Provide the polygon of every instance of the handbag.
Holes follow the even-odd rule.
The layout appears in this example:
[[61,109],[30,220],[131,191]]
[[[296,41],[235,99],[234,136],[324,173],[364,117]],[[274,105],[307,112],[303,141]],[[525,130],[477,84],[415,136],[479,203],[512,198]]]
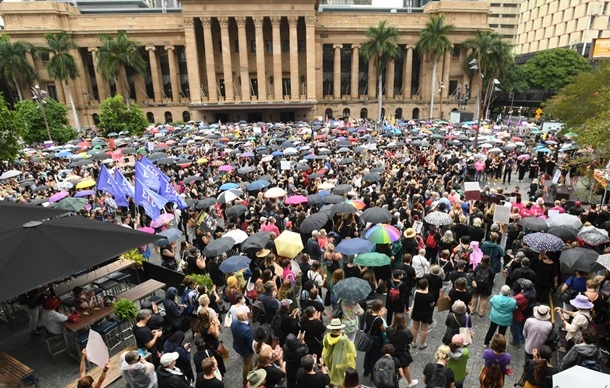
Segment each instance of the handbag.
[[223,342],[219,342],[218,348],[215,350],[214,351],[217,355],[221,357],[225,362],[228,360],[230,352],[229,353],[229,349],[224,346]]
[[224,319],[224,326],[228,328],[230,328],[232,324],[232,320],[233,322],[231,311],[228,311],[225,316]]
[[341,300],[338,300],[336,304],[331,313],[331,318],[336,318],[341,319],[343,314],[341,303]]
[[76,323],[80,321],[81,317],[81,316],[80,312],[76,311],[74,311],[68,318],[68,322],[72,323]]
[[464,342],[464,346],[468,346],[472,344],[472,338],[474,334],[470,328],[468,327],[469,325],[469,315],[470,314],[466,313],[466,320],[465,327],[460,327],[459,330],[459,334],[464,336],[465,337]]
[[[373,339],[370,333],[363,330],[359,330],[358,333],[360,334],[358,339],[356,342],[356,348],[358,351],[367,352],[372,348],[373,343]],[[379,317],[376,317],[372,324],[371,323],[371,327],[374,323]]]

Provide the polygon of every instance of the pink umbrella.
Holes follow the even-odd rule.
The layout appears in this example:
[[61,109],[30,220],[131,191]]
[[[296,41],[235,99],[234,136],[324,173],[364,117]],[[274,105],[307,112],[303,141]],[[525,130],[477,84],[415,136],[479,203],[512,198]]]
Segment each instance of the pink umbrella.
[[49,202],[52,203],[57,202],[66,197],[70,195],[69,194],[67,191],[63,191],[56,193],[49,198]]
[[531,158],[532,157],[528,154],[522,154],[517,157],[518,160],[527,160]]
[[139,230],[139,231],[151,234],[154,234],[155,232],[155,230],[153,228],[149,227],[143,227],[137,230]]
[[230,171],[234,169],[234,167],[230,165],[223,165],[219,167],[219,171],[223,171],[226,172]]
[[153,228],[157,228],[161,226],[174,220],[174,215],[169,213],[165,213],[160,215],[158,219],[151,222],[150,226]]
[[289,197],[288,197],[285,202],[285,204],[295,205],[308,202],[308,198],[302,195],[294,195]]

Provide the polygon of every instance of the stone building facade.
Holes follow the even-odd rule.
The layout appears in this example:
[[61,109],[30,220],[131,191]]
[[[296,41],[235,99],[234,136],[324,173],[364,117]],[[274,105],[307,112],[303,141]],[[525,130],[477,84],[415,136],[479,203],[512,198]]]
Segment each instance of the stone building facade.
[[[117,91],[113,81],[103,81],[97,68],[96,55],[100,35],[125,31],[130,38],[141,43],[141,51],[148,65],[148,74],[144,76],[128,74],[131,97],[153,123],[199,120],[209,121],[273,121],[310,120],[316,117],[377,117],[376,92],[377,70],[360,55],[361,45],[366,41],[365,30],[383,20],[399,29],[402,58],[389,64],[383,77],[385,116],[428,119],[431,88],[431,56],[418,54],[414,47],[430,14],[445,13],[447,22],[457,26],[450,38],[456,47],[439,60],[437,79],[443,82],[443,88],[435,88],[435,117],[449,117],[449,112],[458,108],[457,97],[471,82],[463,67],[467,52],[459,47],[461,42],[474,36],[477,29],[488,29],[489,3],[484,1],[452,0],[433,1],[427,4],[421,13],[365,11],[318,12],[317,0],[255,0],[234,2],[222,0],[183,0],[181,13],[106,13],[84,14],[66,3],[50,2],[0,3],[0,12],[5,22],[5,31],[14,39],[44,46],[44,33],[66,31],[81,49],[73,51],[81,73],[70,85],[83,126],[94,126],[100,102]],[[67,101],[61,82],[49,78],[44,65],[49,58],[29,55],[28,59],[37,71],[38,83],[61,102]],[[468,102],[467,111],[476,111],[474,97]],[[21,85],[26,96],[30,85]],[[476,97],[476,81],[470,94]]]

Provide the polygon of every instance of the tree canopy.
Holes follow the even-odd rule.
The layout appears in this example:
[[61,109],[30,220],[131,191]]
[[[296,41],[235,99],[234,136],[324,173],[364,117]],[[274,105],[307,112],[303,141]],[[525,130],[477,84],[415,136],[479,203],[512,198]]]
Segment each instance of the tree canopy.
[[[29,100],[24,100],[14,105],[19,118],[20,124],[23,128],[23,140],[27,143],[43,142],[49,139],[41,110],[37,102]],[[76,131],[68,125],[67,110],[66,106],[50,98],[44,98],[45,112],[53,141],[57,144],[62,144],[68,142],[76,137]]]
[[23,81],[29,83],[33,81],[36,74],[34,69],[27,60],[26,53],[34,51],[34,46],[26,42],[20,41],[13,42],[7,33],[0,35],[0,77],[9,87],[12,91],[16,92],[21,101],[23,98],[19,84]]
[[107,98],[100,106],[100,112],[99,116],[100,120],[98,127],[102,129],[105,133],[127,131],[131,134],[140,134],[148,127],[148,122],[142,112],[137,106],[133,104],[128,108],[120,94],[115,96]]
[[551,92],[556,92],[571,83],[574,77],[583,72],[591,72],[591,67],[586,58],[585,58],[573,50],[564,48],[559,48],[540,52],[522,66],[523,71],[531,89],[542,89]]
[[8,104],[0,92],[0,160],[6,160],[11,161],[15,159],[22,148],[19,143],[19,140],[23,126],[20,124],[17,112],[8,108]]

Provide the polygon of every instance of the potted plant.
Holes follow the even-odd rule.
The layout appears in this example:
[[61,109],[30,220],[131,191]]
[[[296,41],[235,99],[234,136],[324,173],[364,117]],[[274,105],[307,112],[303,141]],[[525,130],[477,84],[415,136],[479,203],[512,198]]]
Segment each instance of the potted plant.
[[116,318],[122,321],[128,322],[136,318],[138,313],[138,309],[135,303],[127,299],[123,298],[118,301],[114,303],[114,312]]
[[185,279],[189,278],[194,280],[194,281],[196,285],[203,284],[205,285],[208,290],[211,290],[213,286],[213,282],[210,277],[206,275],[196,274],[192,274],[185,276]]
[[149,260],[144,257],[144,255],[140,253],[137,249],[133,249],[122,254],[120,257],[122,259],[130,260],[134,262],[134,266],[137,270],[137,268],[141,268],[144,262]]

